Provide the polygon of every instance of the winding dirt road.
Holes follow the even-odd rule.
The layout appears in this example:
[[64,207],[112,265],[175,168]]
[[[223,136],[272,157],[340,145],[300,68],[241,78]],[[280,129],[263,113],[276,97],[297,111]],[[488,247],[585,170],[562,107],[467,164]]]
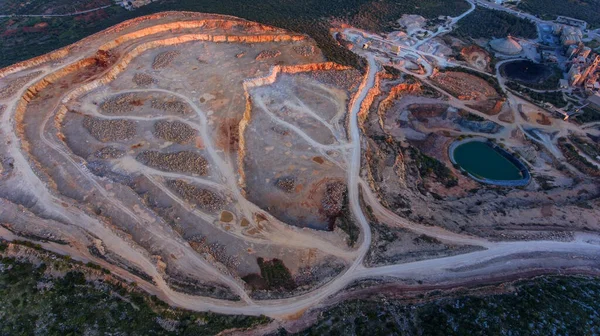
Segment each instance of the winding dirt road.
[[[597,258],[600,254],[600,237],[590,234],[576,234],[574,240],[567,242],[547,241],[493,242],[480,238],[450,232],[441,228],[419,225],[399,217],[381,205],[376,197],[360,178],[362,144],[358,116],[363,102],[374,85],[379,66],[374,56],[367,55],[368,69],[349,109],[349,143],[331,146],[320,144],[294,125],[285,124],[310,144],[321,149],[343,149],[349,155],[347,162],[348,199],[351,212],[361,229],[360,246],[354,251],[347,251],[327,245],[326,241],[299,231],[285,228],[283,224],[274,226],[270,234],[271,242],[284,245],[315,248],[350,261],[350,266],[330,282],[306,294],[280,300],[252,300],[237,279],[223,272],[193,252],[186,243],[158,230],[154,233],[174,250],[183,255],[187,266],[206,273],[224,283],[240,296],[241,301],[229,301],[191,295],[174,291],[166,283],[157,267],[148,256],[105,225],[76,208],[63,206],[65,199],[53,194],[32,168],[28,159],[22,152],[14,121],[14,114],[22,96],[30,85],[61,68],[40,67],[42,74],[33,79],[19,91],[15,98],[7,102],[0,129],[9,153],[14,159],[15,169],[25,182],[22,188],[34,191],[38,206],[47,216],[88,231],[103,241],[107,248],[131,261],[154,279],[154,286],[102,260],[68,246],[43,242],[43,247],[58,253],[69,254],[80,260],[92,260],[126,278],[139,281],[142,288],[176,306],[199,311],[211,311],[227,314],[265,315],[277,318],[288,318],[325,302],[327,298],[334,295],[355,281],[368,278],[392,277],[404,279],[453,282],[460,286],[461,281],[486,278],[496,273],[506,274],[532,268],[557,269],[570,266],[574,257]],[[379,267],[367,268],[363,262],[371,244],[371,227],[360,205],[360,190],[362,186],[365,203],[370,205],[377,219],[391,226],[398,226],[454,244],[482,246],[483,250],[454,256]],[[194,100],[180,93],[159,89],[152,90],[175,96],[193,108],[200,125],[182,119],[200,132],[209,155],[216,164],[223,182],[221,188],[231,193],[249,218],[258,208],[246,200],[240,192],[233,166],[217,152],[209,135],[207,115]],[[56,105],[48,114],[39,130],[39,135],[43,142],[80,174],[86,178],[105,199],[112,199],[104,186],[52,137],[46,134],[46,125],[58,107]],[[145,224],[143,217],[127,208],[116,199],[110,203],[141,225]],[[182,177],[145,168],[137,171],[150,177],[157,176]],[[24,239],[0,228],[0,236],[9,240]],[[198,178],[197,182],[214,186],[215,182]],[[150,90],[129,90],[126,92],[150,92]],[[545,253],[554,253],[550,261]]]

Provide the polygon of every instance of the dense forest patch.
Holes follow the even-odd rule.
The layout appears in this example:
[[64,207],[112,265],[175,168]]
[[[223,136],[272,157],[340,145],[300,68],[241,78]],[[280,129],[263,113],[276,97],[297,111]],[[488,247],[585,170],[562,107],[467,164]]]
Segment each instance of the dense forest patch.
[[600,27],[600,0],[528,0],[519,2],[518,8],[522,10],[539,16],[544,19],[553,20],[559,15],[571,17],[586,21],[594,28]]
[[600,333],[600,283],[598,278],[576,277],[556,277],[552,276],[516,283],[514,292],[485,296],[464,295],[453,298],[442,298],[438,290],[422,296],[424,303],[408,304],[395,299],[361,300],[347,301],[322,314],[316,324],[299,334],[304,335],[405,335],[595,335]]
[[361,68],[362,62],[360,58],[350,51],[338,45],[329,33],[330,25],[328,19],[337,18],[363,28],[379,31],[392,29],[402,14],[417,14],[432,18],[442,15],[456,16],[470,8],[465,0],[406,0],[402,1],[382,0],[333,0],[329,1],[311,0],[261,0],[257,1],[237,0],[209,0],[205,1],[189,0],[162,0],[150,4],[131,12],[115,6],[82,16],[47,18],[13,18],[0,20],[0,68],[53,50],[77,41],[87,36],[128,19],[167,10],[191,11],[232,15],[310,35],[314,39],[330,61]]
[[537,29],[535,25],[528,20],[521,18],[505,12],[477,7],[473,12],[457,23],[458,28],[454,30],[453,34],[465,38],[502,38],[509,35],[526,38],[537,38]]
[[[84,273],[101,272],[105,274],[110,272],[92,263],[85,265],[75,264],[67,257],[57,256],[40,264],[0,257],[0,335],[95,335],[119,334],[124,335],[214,335],[226,329],[237,328],[248,328],[270,321],[265,317],[255,317],[194,312],[173,308],[153,296],[148,295],[131,286],[126,287],[102,280],[96,276],[96,280],[89,280]],[[0,241],[0,252],[6,249],[6,245]],[[62,272],[65,276],[56,276]]]

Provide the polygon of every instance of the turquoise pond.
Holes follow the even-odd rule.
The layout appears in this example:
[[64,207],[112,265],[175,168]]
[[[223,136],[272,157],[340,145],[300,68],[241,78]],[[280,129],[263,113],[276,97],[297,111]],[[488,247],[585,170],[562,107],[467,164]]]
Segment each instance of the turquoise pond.
[[519,169],[510,161],[504,157],[496,150],[484,142],[476,141],[471,141],[457,146],[454,151],[454,159],[458,165],[475,177],[493,180],[505,181],[522,179],[523,177]]

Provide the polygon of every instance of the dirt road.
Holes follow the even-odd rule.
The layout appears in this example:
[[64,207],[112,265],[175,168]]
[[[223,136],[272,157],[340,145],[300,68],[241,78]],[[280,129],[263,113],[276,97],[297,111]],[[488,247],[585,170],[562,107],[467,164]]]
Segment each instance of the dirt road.
[[[65,166],[91,185],[95,192],[113,206],[179,256],[183,266],[217,280],[231,288],[242,300],[236,302],[191,295],[174,291],[168,286],[156,264],[147,253],[104,223],[74,205],[74,201],[63,197],[46,184],[33,168],[28,155],[22,147],[14,119],[17,106],[28,88],[43,77],[70,65],[66,63],[54,69],[48,66],[40,67],[41,74],[27,83],[12,99],[3,102],[7,107],[1,117],[0,132],[8,153],[14,160],[14,170],[22,183],[21,188],[31,194],[41,214],[86,231],[103,242],[109,250],[124,258],[153,278],[155,284],[143,281],[122,269],[92,255],[83,246],[79,251],[74,247],[42,242],[43,247],[58,253],[73,255],[78,260],[93,261],[128,279],[139,281],[142,288],[176,306],[194,310],[209,311],[228,314],[266,315],[277,318],[289,317],[322,303],[357,280],[376,277],[391,277],[435,282],[441,281],[459,284],[463,281],[485,278],[496,273],[508,274],[512,271],[533,268],[556,268],[572,266],[574,257],[584,256],[597,265],[600,254],[600,238],[592,234],[577,234],[571,242],[542,241],[496,242],[451,232],[440,228],[420,225],[399,217],[381,205],[365,183],[360,179],[362,142],[358,119],[361,105],[374,85],[379,66],[373,55],[367,55],[368,69],[349,109],[349,142],[331,146],[318,143],[297,126],[282,122],[273,115],[274,121],[290,129],[310,144],[324,150],[335,149],[347,154],[347,174],[349,207],[361,231],[360,245],[355,251],[334,246],[308,231],[298,230],[269,217],[271,225],[262,243],[305,248],[315,248],[348,261],[349,266],[332,281],[305,294],[285,299],[273,300],[252,300],[240,280],[223,271],[194,252],[185,241],[170,233],[165,226],[149,225],[141,215],[107,191],[103,182],[85,169],[80,159],[68,151],[46,127],[59,106],[49,106],[40,127],[35,132],[51,154],[60,157]],[[360,206],[360,190],[362,186],[365,203],[370,205],[378,219],[390,226],[397,226],[453,244],[482,246],[484,250],[448,257],[380,267],[368,268],[362,264],[371,244],[371,227]],[[207,153],[219,173],[219,181],[197,178],[193,181],[231,194],[244,214],[250,219],[259,210],[257,206],[246,200],[240,191],[234,166],[216,148],[211,137],[207,113],[198,106],[197,98],[173,91],[161,89],[140,89],[123,91],[134,93],[160,93],[176,97],[191,107],[199,123],[180,119],[194,128],[201,136]],[[122,161],[122,165],[147,176],[170,197],[178,198],[153,177],[184,178],[179,174],[161,172],[130,162]],[[0,236],[8,240],[25,239],[0,228]],[[240,239],[252,240],[248,236],[236,235]],[[62,98],[71,96],[67,91]],[[547,253],[552,253],[553,257],[548,259]],[[200,218],[206,214],[198,213]]]

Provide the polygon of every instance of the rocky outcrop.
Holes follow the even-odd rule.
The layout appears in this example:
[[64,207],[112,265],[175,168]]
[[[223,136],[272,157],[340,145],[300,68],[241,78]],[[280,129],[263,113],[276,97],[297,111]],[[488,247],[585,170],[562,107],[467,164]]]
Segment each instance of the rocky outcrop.
[[[189,29],[196,29],[213,30],[217,29],[230,30],[237,30],[246,34],[263,34],[267,32],[276,35],[285,35],[285,30],[231,16],[190,12],[162,12],[129,20],[92,35],[72,44],[52,52],[0,69],[0,79],[8,75],[49,62],[53,62],[67,57],[74,51],[87,46],[107,36],[144,24],[149,21],[163,19],[172,17],[175,22],[154,25],[134,32],[122,35],[100,47],[99,50],[109,50],[125,42],[164,32],[174,32]],[[216,42],[234,41],[235,37],[230,40],[221,36],[216,38]],[[302,35],[287,35],[302,38],[306,38]]]
[[384,74],[384,72],[378,72],[375,78],[375,82],[373,86],[367,93],[365,98],[361,104],[360,109],[358,113],[358,124],[362,131],[365,132],[363,125],[368,115],[371,106],[374,100],[377,96],[381,94],[381,90],[380,88],[382,77]]

